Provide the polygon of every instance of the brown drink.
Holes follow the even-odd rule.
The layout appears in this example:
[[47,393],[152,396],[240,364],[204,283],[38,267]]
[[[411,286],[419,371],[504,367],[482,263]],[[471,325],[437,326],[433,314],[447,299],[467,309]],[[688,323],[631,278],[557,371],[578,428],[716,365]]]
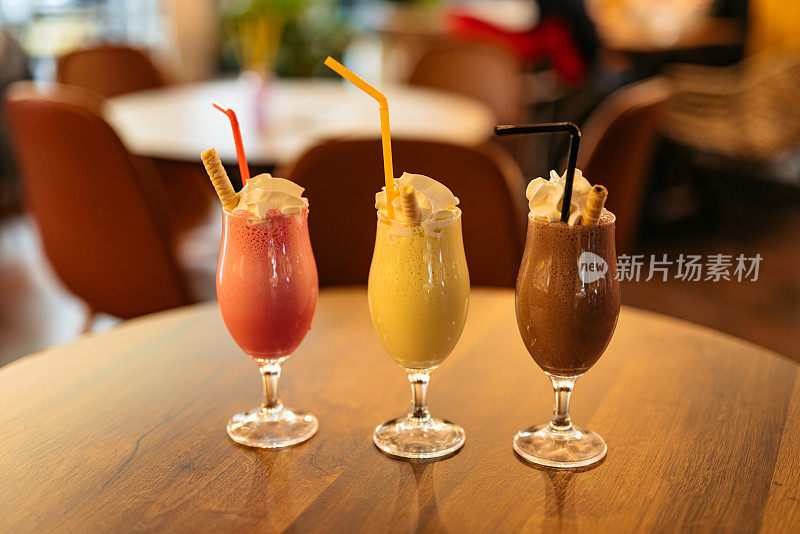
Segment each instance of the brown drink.
[[608,450],[605,441],[596,433],[573,424],[570,417],[570,401],[575,381],[599,359],[611,339],[618,319],[620,303],[616,261],[614,215],[603,208],[608,194],[607,188],[599,184],[592,186],[575,165],[581,136],[579,128],[571,122],[510,126],[497,126],[497,135],[556,133],[569,133],[571,139],[566,171],[561,176],[551,170],[549,180],[539,177],[529,182],[526,193],[530,210],[525,251],[516,284],[516,306],[518,327],[529,353],[551,380],[554,392],[554,409],[550,422],[521,429],[514,437],[513,448],[522,458],[540,465],[559,468],[585,467],[601,461]]
[[616,255],[614,237],[615,216],[604,209],[598,224],[569,226],[565,223],[536,220],[533,215],[529,216],[525,251],[517,280],[516,307],[519,330],[529,352],[538,365],[547,373],[562,377],[576,377],[587,371],[600,357],[609,343],[616,325],[620,307],[619,283],[616,279]]

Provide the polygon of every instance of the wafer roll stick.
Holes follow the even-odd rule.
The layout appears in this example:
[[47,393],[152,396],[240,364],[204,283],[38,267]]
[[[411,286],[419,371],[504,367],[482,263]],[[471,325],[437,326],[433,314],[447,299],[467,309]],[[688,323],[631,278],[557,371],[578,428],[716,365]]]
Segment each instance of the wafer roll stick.
[[239,202],[239,196],[234,189],[228,176],[215,149],[211,147],[200,155],[207,173],[210,178],[224,209],[228,211],[235,209]]
[[421,213],[419,204],[416,195],[416,189],[411,185],[406,185],[400,188],[401,208],[402,208],[403,218],[408,222],[420,222],[421,218]]
[[597,224],[601,215],[608,193],[607,189],[601,185],[594,185],[588,197],[586,205],[582,214],[582,225],[592,225]]

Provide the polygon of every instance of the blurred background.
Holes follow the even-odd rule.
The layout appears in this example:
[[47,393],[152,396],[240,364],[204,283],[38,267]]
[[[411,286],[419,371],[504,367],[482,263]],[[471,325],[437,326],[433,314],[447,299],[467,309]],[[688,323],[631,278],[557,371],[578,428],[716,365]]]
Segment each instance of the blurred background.
[[[472,283],[512,288],[524,241],[526,207],[523,190],[530,179],[563,169],[569,139],[557,137],[494,138],[496,124],[570,120],[584,130],[578,164],[588,179],[610,189],[608,207],[617,214],[617,252],[635,267],[623,284],[623,303],[700,323],[752,341],[800,361],[800,280],[800,97],[800,4],[773,0],[0,0],[0,275],[0,365],[88,331],[107,329],[125,319],[212,298],[220,231],[218,203],[198,157],[202,150],[216,146],[233,181],[241,183],[228,121],[209,104],[216,98],[238,112],[252,174],[272,172],[305,186],[311,206],[311,234],[322,285],[365,283],[374,239],[374,195],[383,180],[376,105],[321,65],[330,54],[385,91],[390,102],[396,170],[427,174],[447,184],[460,198]],[[746,272],[736,271],[739,257],[749,260]],[[702,271],[686,273],[690,257]]]

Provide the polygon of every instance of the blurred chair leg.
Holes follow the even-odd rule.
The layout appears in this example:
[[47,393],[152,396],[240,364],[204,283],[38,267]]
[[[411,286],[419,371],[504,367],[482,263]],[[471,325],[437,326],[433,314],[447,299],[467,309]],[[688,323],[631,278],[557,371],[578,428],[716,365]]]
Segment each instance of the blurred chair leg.
[[93,309],[87,306],[86,312],[84,316],[84,320],[81,327],[80,333],[85,334],[91,331],[98,313]]

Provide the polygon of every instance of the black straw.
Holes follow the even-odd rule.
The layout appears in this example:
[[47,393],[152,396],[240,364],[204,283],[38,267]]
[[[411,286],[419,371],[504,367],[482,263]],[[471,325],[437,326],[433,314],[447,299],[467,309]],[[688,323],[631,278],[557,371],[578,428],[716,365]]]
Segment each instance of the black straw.
[[557,123],[545,123],[525,125],[500,125],[495,128],[496,135],[536,134],[565,132],[570,134],[570,144],[568,156],[568,162],[561,213],[561,222],[568,222],[571,200],[574,176],[581,135],[581,132],[577,125],[571,122],[559,122]]

